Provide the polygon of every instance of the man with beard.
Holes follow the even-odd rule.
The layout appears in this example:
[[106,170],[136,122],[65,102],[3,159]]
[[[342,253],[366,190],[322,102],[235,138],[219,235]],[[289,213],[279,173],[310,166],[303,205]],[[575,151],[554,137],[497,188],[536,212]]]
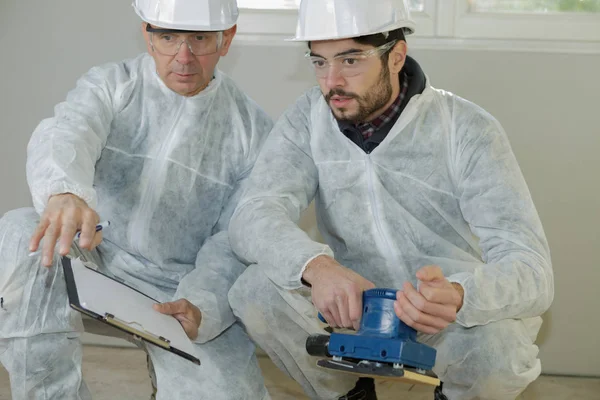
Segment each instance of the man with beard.
[[[192,341],[201,365],[196,365],[155,345],[144,345],[151,364],[156,399],[178,399],[257,400],[269,398],[254,354],[255,346],[235,319],[227,299],[228,290],[245,267],[232,253],[226,229],[260,149],[273,124],[269,117],[228,78],[215,67],[221,57],[226,55],[235,33],[238,12],[235,0],[135,0],[134,8],[143,21],[142,30],[149,54],[91,69],[55,110],[55,116],[41,122],[28,145],[27,175],[35,208],[10,211],[0,221],[0,294],[4,305],[0,313],[0,360],[10,374],[12,399],[87,399],[91,397],[81,375],[81,315],[69,307],[60,255],[83,256],[97,266],[99,270],[161,302],[155,311],[176,317]],[[98,232],[94,229],[100,218],[111,221],[110,229]],[[81,233],[79,243],[72,241],[77,231]]]
[[[479,107],[455,95],[433,87],[417,62],[408,56],[405,35],[415,29],[403,0],[303,0],[300,6],[296,40],[309,42],[307,56],[320,86],[307,92],[280,118],[262,150],[251,176],[250,184],[232,218],[229,231],[233,250],[250,265],[230,290],[229,298],[232,309],[261,348],[313,398],[365,400],[377,399],[373,380],[319,370],[304,348],[308,335],[323,332],[316,315],[318,310],[332,327],[359,328],[362,311],[362,291],[375,287],[398,288],[394,309],[399,319],[419,332],[418,340],[438,350],[434,371],[444,384],[434,392],[437,399],[514,399],[541,373],[535,339],[541,324],[541,316],[553,300],[553,276],[546,237],[526,184],[504,131],[495,119]],[[317,221],[326,244],[313,241],[295,224],[314,197],[316,201]]]

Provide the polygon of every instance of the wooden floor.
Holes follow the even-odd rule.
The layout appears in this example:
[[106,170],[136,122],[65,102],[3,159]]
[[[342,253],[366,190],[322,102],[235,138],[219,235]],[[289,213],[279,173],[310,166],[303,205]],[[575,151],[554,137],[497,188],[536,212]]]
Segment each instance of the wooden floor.
[[[150,386],[145,363],[145,354],[141,350],[105,347],[86,346],[84,350],[84,374],[86,381],[96,400],[106,400],[125,399],[129,400],[148,399],[150,394]],[[600,379],[571,378],[542,376],[538,381],[534,382],[519,399],[523,400],[600,400]],[[258,358],[264,373],[267,386],[273,400],[308,399],[297,384],[277,369],[269,359],[263,356]],[[388,382],[378,385],[378,399],[383,400],[433,400],[432,390],[423,386]],[[10,400],[10,393],[8,375],[0,366],[0,400]]]

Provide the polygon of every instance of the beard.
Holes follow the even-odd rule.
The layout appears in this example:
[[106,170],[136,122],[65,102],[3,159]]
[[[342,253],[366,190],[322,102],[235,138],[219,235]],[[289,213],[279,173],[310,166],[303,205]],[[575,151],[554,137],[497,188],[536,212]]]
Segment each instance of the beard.
[[[389,75],[389,68],[387,63],[383,63],[383,67],[376,84],[371,87],[364,95],[360,95],[337,88],[331,90],[324,96],[332,111],[337,120],[341,122],[347,122],[355,124],[366,122],[367,117],[382,108],[387,104],[391,97],[393,91]],[[354,112],[347,108],[334,108],[330,102],[332,97],[335,95],[355,99],[358,106]]]

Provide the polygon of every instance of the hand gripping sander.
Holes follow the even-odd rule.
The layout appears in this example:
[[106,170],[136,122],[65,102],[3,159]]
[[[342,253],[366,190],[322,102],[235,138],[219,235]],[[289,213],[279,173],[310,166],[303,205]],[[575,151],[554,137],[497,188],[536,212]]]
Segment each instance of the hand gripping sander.
[[[309,354],[315,356],[328,357],[317,361],[317,366],[338,371],[376,378],[400,380],[412,383],[418,383],[439,386],[441,381],[431,371],[435,363],[436,349],[416,341],[417,332],[399,319],[393,309],[397,291],[393,289],[377,288],[363,292],[363,312],[359,331],[352,334],[334,332],[329,335],[310,335],[306,342],[306,349]],[[323,317],[319,314],[321,321],[326,322]]]

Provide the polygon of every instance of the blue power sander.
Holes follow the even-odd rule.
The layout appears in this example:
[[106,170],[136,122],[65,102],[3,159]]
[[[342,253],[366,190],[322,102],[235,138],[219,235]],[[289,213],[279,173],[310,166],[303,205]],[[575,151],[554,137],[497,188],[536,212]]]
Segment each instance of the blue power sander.
[[[339,333],[333,332],[329,335],[310,335],[306,342],[306,349],[309,354],[315,356],[328,357],[317,361],[317,366],[338,371],[376,378],[392,379],[438,386],[440,381],[431,370],[435,364],[436,349],[416,341],[417,332],[399,319],[394,310],[397,290],[380,288],[363,291],[363,312],[359,331],[353,334]],[[326,322],[323,317],[319,314],[321,321]]]

